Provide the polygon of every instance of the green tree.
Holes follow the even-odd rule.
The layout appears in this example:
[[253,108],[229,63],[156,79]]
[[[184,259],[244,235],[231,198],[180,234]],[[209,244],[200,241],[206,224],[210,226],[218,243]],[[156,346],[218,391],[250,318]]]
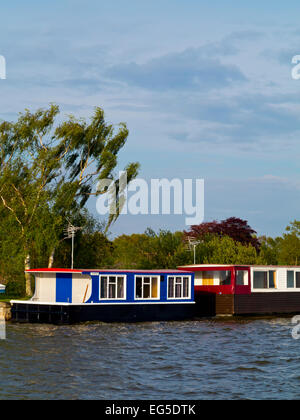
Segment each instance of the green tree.
[[[74,250],[74,268],[109,268],[113,262],[113,247],[112,242],[107,239],[105,232],[105,224],[99,222],[85,210],[82,214],[80,218],[76,220],[76,224],[83,226],[83,230],[76,234]],[[70,267],[71,259],[71,240],[64,240],[59,244],[55,257],[55,264],[57,267],[68,268]]]
[[[3,121],[0,125],[0,197],[2,208],[14,221],[19,242],[21,243],[25,270],[30,269],[32,256],[35,247],[43,248],[52,262],[55,249],[61,242],[66,217],[72,218],[82,210],[90,196],[104,194],[108,188],[96,189],[97,183],[105,178],[115,181],[117,186],[117,212],[109,217],[108,225],[118,217],[122,204],[122,191],[118,178],[113,174],[118,162],[118,155],[128,139],[128,130],[125,124],[121,123],[116,134],[113,125],[105,123],[103,110],[97,107],[90,122],[70,116],[57,127],[55,122],[59,112],[58,106],[52,104],[48,110],[41,109],[33,113],[28,110],[21,114],[16,122]],[[128,183],[135,178],[139,167],[138,163],[131,163],[126,166]],[[26,274],[26,294],[31,295],[31,276]]]
[[221,238],[215,235],[209,235],[197,246],[197,262],[204,264],[238,264],[242,265],[255,264],[257,261],[258,255],[255,247],[251,245],[244,245],[237,241],[235,241],[231,238],[227,236],[221,237]]
[[114,251],[114,263],[115,267],[120,268],[150,269],[167,268],[175,268],[180,265],[191,263],[191,253],[188,249],[184,241],[184,236],[183,232],[177,232],[173,233],[166,230],[161,230],[157,234],[151,229],[147,229],[144,234],[123,235],[117,238],[113,241]]
[[260,243],[260,250],[258,258],[257,263],[263,265],[277,265],[279,260],[279,255],[282,238],[280,237],[274,238],[263,236],[262,235],[259,239]]
[[287,234],[285,232],[279,242],[278,263],[284,265],[298,265],[300,262],[300,222],[295,220],[288,225],[286,229]]

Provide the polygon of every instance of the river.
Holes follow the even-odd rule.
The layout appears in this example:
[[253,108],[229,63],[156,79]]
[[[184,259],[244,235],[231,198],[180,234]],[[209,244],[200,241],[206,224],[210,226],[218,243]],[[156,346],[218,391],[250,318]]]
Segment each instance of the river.
[[223,399],[300,399],[300,341],[291,337],[291,318],[268,318],[270,319],[216,320],[130,324],[107,324],[95,323],[71,326],[33,325],[6,324],[6,340],[0,340],[0,399],[106,399],[110,400],[133,399],[178,399],[182,400]]

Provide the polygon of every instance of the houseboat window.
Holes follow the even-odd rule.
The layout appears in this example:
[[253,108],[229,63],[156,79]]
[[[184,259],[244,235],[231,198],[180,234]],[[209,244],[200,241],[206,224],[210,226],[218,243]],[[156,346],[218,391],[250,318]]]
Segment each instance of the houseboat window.
[[135,295],[136,299],[158,299],[159,297],[159,284],[158,277],[142,276],[137,276],[136,278]]
[[269,288],[276,288],[276,271],[269,271]]
[[296,272],[296,288],[300,288],[300,272]]
[[205,286],[213,286],[226,285],[230,285],[231,283],[231,271],[229,270],[225,271],[223,270],[219,270],[217,271],[207,271],[199,272],[199,277],[202,281],[202,285]]
[[256,289],[261,289],[276,288],[276,271],[254,271],[253,274],[253,288]]
[[265,271],[254,271],[253,276],[253,288],[258,289],[263,289],[268,288],[267,276],[267,272]]
[[214,284],[214,271],[203,271],[202,273],[201,271],[202,279],[202,285],[205,286],[213,286]]
[[295,275],[294,271],[287,271],[287,288],[294,288],[295,286]]
[[249,276],[248,271],[244,270],[237,270],[236,273],[236,285],[241,286],[247,286],[249,283]]
[[218,273],[220,273],[219,277],[220,285],[230,285],[231,283],[231,271],[221,271]]
[[124,276],[100,276],[100,299],[124,299],[125,297],[125,281]]
[[171,299],[178,299],[189,298],[190,294],[190,277],[177,276],[175,277],[172,276],[168,277],[168,298]]

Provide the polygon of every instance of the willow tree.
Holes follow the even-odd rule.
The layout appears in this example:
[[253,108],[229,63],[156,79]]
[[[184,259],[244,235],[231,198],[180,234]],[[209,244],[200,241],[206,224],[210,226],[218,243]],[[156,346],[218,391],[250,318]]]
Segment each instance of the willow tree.
[[[62,231],[67,219],[83,209],[91,195],[105,194],[106,189],[96,190],[97,183],[104,179],[110,179],[119,185],[119,180],[115,179],[114,172],[118,164],[118,154],[126,143],[129,133],[125,123],[121,123],[116,130],[112,124],[106,123],[103,109],[96,108],[90,122],[70,116],[60,124],[55,124],[60,110],[57,105],[51,105],[48,110],[40,109],[33,113],[28,110],[20,114],[16,122],[3,121],[0,126],[0,205],[14,219],[24,256],[24,270],[31,269],[31,252],[37,241],[46,241],[50,259],[61,238]],[[135,178],[139,167],[139,163],[129,163],[126,168],[128,182]],[[26,275],[26,295],[32,295],[30,275]],[[114,215],[107,222],[111,223],[118,215]],[[121,198],[120,190],[117,199]]]

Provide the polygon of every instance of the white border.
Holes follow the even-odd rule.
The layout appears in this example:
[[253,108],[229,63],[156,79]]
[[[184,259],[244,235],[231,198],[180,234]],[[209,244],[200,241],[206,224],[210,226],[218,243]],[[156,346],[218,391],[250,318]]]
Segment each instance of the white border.
[[[252,291],[255,292],[259,292],[268,291],[269,293],[278,291],[282,290],[285,291],[285,289],[280,289],[278,288],[279,284],[278,282],[279,282],[278,270],[274,269],[269,269],[267,265],[265,269],[260,268],[258,269],[254,268],[252,274]],[[254,285],[254,273],[257,272],[262,272],[267,273],[267,283],[268,287],[266,288],[255,288]],[[276,276],[276,287],[272,288],[269,287],[270,281],[269,277],[269,273],[270,271],[275,272]]]
[[150,301],[145,300],[141,302],[134,301],[132,302],[124,302],[114,301],[110,302],[90,303],[67,303],[47,302],[29,301],[25,301],[11,300],[10,303],[13,304],[24,304],[39,305],[62,306],[97,306],[112,305],[110,306],[119,305],[133,305],[156,304],[195,304],[195,302],[193,301],[158,301],[160,302],[152,301],[148,302]]
[[[115,302],[116,301],[123,301],[127,300],[127,275],[118,275],[114,274],[110,275],[103,274],[99,274],[99,301],[104,300]],[[116,288],[117,286],[117,278],[119,277],[123,278],[124,284],[124,297],[122,298],[101,298],[101,277],[107,277],[108,279],[108,284],[109,282],[109,277],[116,277]],[[109,287],[109,283],[107,286],[107,293],[108,295]],[[117,291],[116,289],[116,293],[117,295]]]
[[[155,301],[160,300],[161,284],[161,276],[159,275],[149,275],[145,274],[139,275],[138,274],[134,276],[134,300],[137,301]],[[158,297],[154,298],[150,297],[150,298],[137,298],[136,295],[136,279],[137,277],[141,277],[142,279],[142,289],[143,291],[144,279],[145,277],[150,278],[150,296],[152,295],[152,278],[157,278],[158,280]]]
[[[191,299],[191,294],[192,280],[192,276],[190,275],[168,275],[167,278],[167,299],[168,301],[173,300],[177,300],[181,301],[187,299]],[[186,277],[189,279],[188,292],[188,297],[182,297],[178,298],[174,297],[170,297],[168,296],[169,288],[169,278],[172,277],[175,279],[174,288],[174,295],[175,295],[176,277],[181,277],[182,281],[182,294],[183,292],[183,278]]]

